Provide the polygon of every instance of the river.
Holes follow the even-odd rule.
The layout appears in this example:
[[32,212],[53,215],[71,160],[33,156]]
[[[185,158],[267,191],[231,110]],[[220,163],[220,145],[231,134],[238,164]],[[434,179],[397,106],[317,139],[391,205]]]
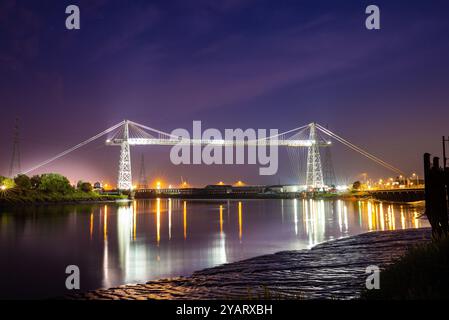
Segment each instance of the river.
[[426,220],[417,218],[422,209],[422,204],[415,205],[383,203],[370,200],[356,201],[329,200],[206,200],[152,199],[119,204],[28,206],[8,209],[0,208],[0,298],[42,298],[59,296],[69,293],[65,286],[67,265],[79,266],[81,291],[96,289],[163,278],[189,275],[194,271],[222,264],[279,251],[305,249],[325,241],[376,230],[392,230],[425,227],[429,226]]

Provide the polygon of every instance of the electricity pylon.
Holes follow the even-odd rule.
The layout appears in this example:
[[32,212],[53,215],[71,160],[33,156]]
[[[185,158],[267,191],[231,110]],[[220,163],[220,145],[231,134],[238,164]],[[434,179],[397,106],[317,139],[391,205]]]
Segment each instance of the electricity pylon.
[[21,173],[21,162],[20,158],[19,129],[19,125],[18,118],[16,118],[15,123],[13,141],[13,147],[11,160],[9,172],[9,177],[13,178],[16,175]]

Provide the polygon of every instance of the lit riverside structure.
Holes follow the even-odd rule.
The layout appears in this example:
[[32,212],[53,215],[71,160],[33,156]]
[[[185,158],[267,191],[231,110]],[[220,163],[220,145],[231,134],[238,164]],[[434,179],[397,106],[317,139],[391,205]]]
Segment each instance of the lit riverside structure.
[[178,136],[145,126],[129,120],[125,120],[72,147],[49,159],[21,173],[26,174],[60,158],[107,134],[113,133],[112,137],[106,140],[107,145],[120,147],[120,153],[117,186],[118,190],[132,190],[133,186],[132,181],[131,152],[131,146],[154,145],[188,145],[245,146],[263,146],[272,145],[296,148],[307,148],[306,187],[315,189],[325,187],[319,149],[325,147],[330,147],[332,144],[331,140],[324,139],[319,133],[333,139],[393,172],[403,175],[402,171],[346,140],[320,125],[314,122],[270,137],[252,140],[192,139]]

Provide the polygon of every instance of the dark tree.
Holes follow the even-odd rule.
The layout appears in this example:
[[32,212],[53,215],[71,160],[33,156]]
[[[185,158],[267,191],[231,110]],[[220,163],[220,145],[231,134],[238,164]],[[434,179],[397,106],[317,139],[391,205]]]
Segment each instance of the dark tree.
[[353,184],[352,188],[355,190],[359,190],[361,188],[361,184],[360,181],[355,181]]
[[41,176],[39,175],[36,175],[32,176],[30,180],[31,184],[31,188],[34,189],[39,189],[41,182]]
[[31,180],[27,175],[23,174],[18,174],[14,179],[15,184],[20,188],[24,190],[30,190],[32,186],[32,184]]
[[60,174],[51,173],[49,174],[43,174],[41,177],[41,183],[39,187],[39,190],[49,193],[59,193],[66,194],[72,191],[73,191],[73,189],[68,179]]
[[84,182],[80,184],[79,190],[80,190],[87,193],[87,192],[91,192],[93,189],[92,184],[88,182]]

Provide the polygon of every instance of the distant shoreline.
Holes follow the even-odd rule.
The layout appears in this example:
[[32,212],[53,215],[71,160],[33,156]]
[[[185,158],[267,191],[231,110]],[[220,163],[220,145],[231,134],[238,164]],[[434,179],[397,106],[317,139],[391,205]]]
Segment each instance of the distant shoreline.
[[261,199],[259,200],[268,199],[311,199],[322,200],[331,199],[354,200],[363,199],[369,197],[366,195],[342,194],[318,194],[311,196],[304,196],[298,193],[261,194],[245,194],[241,193],[219,194],[164,194],[162,193],[158,194],[154,193],[152,194],[148,193],[142,194],[136,193],[135,199],[155,199],[159,198],[188,199],[227,200],[225,199],[234,200],[238,200]]
[[49,195],[41,195],[34,197],[30,197],[17,195],[13,197],[6,197],[0,198],[0,207],[18,207],[30,205],[65,205],[88,204],[114,203],[118,201],[122,201],[127,199],[127,196],[97,195],[88,194],[80,196],[79,194],[71,195],[66,195],[53,194]]
[[67,205],[86,204],[117,203],[135,200],[168,199],[191,200],[291,200],[295,199],[302,200],[341,200],[354,201],[371,199],[381,201],[404,203],[410,203],[406,201],[398,201],[377,199],[367,194],[327,194],[321,195],[305,196],[298,194],[215,194],[211,195],[205,194],[195,194],[191,195],[185,194],[150,194],[140,195],[136,194],[136,196],[131,198],[127,195],[100,195],[79,197],[70,195],[41,195],[37,198],[32,198],[24,197],[0,198],[0,207],[5,207],[31,205]]

